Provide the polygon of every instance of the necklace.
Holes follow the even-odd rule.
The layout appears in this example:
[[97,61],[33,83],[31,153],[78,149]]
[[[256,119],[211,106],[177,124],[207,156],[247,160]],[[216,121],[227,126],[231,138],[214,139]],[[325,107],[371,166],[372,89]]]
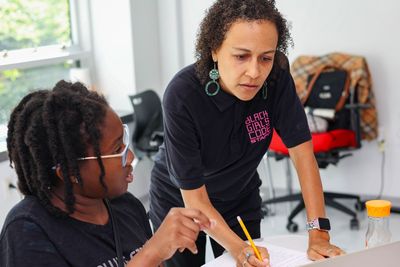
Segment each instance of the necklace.
[[112,227],[116,249],[118,265],[118,267],[124,267],[122,252],[121,247],[121,242],[119,236],[118,226],[113,215],[112,209],[108,199],[105,199],[105,204],[109,213],[112,226]]

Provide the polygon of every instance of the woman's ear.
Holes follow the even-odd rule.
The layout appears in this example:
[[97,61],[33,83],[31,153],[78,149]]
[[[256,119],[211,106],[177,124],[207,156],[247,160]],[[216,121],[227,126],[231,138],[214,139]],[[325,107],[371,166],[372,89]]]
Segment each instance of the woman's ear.
[[212,60],[215,62],[219,61],[217,59],[217,52],[215,51],[213,51],[211,52],[212,56]]

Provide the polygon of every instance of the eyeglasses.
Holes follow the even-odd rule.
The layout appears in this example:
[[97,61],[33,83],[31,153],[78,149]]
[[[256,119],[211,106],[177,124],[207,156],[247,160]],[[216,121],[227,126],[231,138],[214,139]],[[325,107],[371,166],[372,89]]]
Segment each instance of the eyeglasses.
[[[120,157],[122,158],[122,167],[125,167],[127,162],[127,158],[129,147],[129,130],[127,125],[125,124],[123,124],[123,131],[124,129],[123,136],[123,143],[125,146],[124,150],[121,153],[108,155],[102,155],[99,157],[103,159]],[[86,160],[97,159],[97,157],[93,156],[89,157],[85,157],[79,158],[76,160]]]

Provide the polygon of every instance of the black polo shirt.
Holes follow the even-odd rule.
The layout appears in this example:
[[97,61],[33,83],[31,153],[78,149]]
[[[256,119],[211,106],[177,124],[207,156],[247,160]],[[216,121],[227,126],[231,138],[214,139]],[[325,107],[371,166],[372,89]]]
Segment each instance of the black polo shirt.
[[221,90],[217,95],[210,97],[205,92],[204,87],[197,78],[194,65],[190,65],[179,72],[168,85],[163,98],[165,141],[158,154],[152,174],[151,191],[151,207],[150,215],[158,221],[162,220],[169,208],[175,206],[184,206],[179,189],[195,189],[205,185],[211,201],[216,209],[229,221],[237,216],[239,212],[249,213],[247,219],[261,219],[260,208],[260,199],[258,189],[261,184],[257,171],[257,167],[269,147],[274,127],[279,132],[284,142],[290,148],[311,139],[303,108],[296,94],[294,85],[291,75],[286,71],[279,69],[277,79],[267,90],[267,99],[262,98],[261,90],[252,100],[243,101]]

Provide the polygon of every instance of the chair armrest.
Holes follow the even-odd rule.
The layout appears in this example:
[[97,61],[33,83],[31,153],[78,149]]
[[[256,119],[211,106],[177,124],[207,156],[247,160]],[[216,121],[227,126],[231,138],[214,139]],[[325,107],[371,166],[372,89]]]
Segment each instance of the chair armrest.
[[154,131],[151,135],[150,139],[153,140],[157,139],[158,138],[163,139],[164,137],[164,132],[158,131]]
[[349,109],[367,109],[373,107],[369,104],[360,104],[356,103],[358,104],[346,104],[344,107],[344,108]]
[[335,116],[335,110],[333,109],[319,108],[315,108],[305,107],[305,112],[314,116],[318,116],[324,118],[332,120]]
[[150,146],[157,147],[157,148],[163,143],[164,139],[164,133],[160,131],[155,131],[151,134],[150,138],[149,143]]

